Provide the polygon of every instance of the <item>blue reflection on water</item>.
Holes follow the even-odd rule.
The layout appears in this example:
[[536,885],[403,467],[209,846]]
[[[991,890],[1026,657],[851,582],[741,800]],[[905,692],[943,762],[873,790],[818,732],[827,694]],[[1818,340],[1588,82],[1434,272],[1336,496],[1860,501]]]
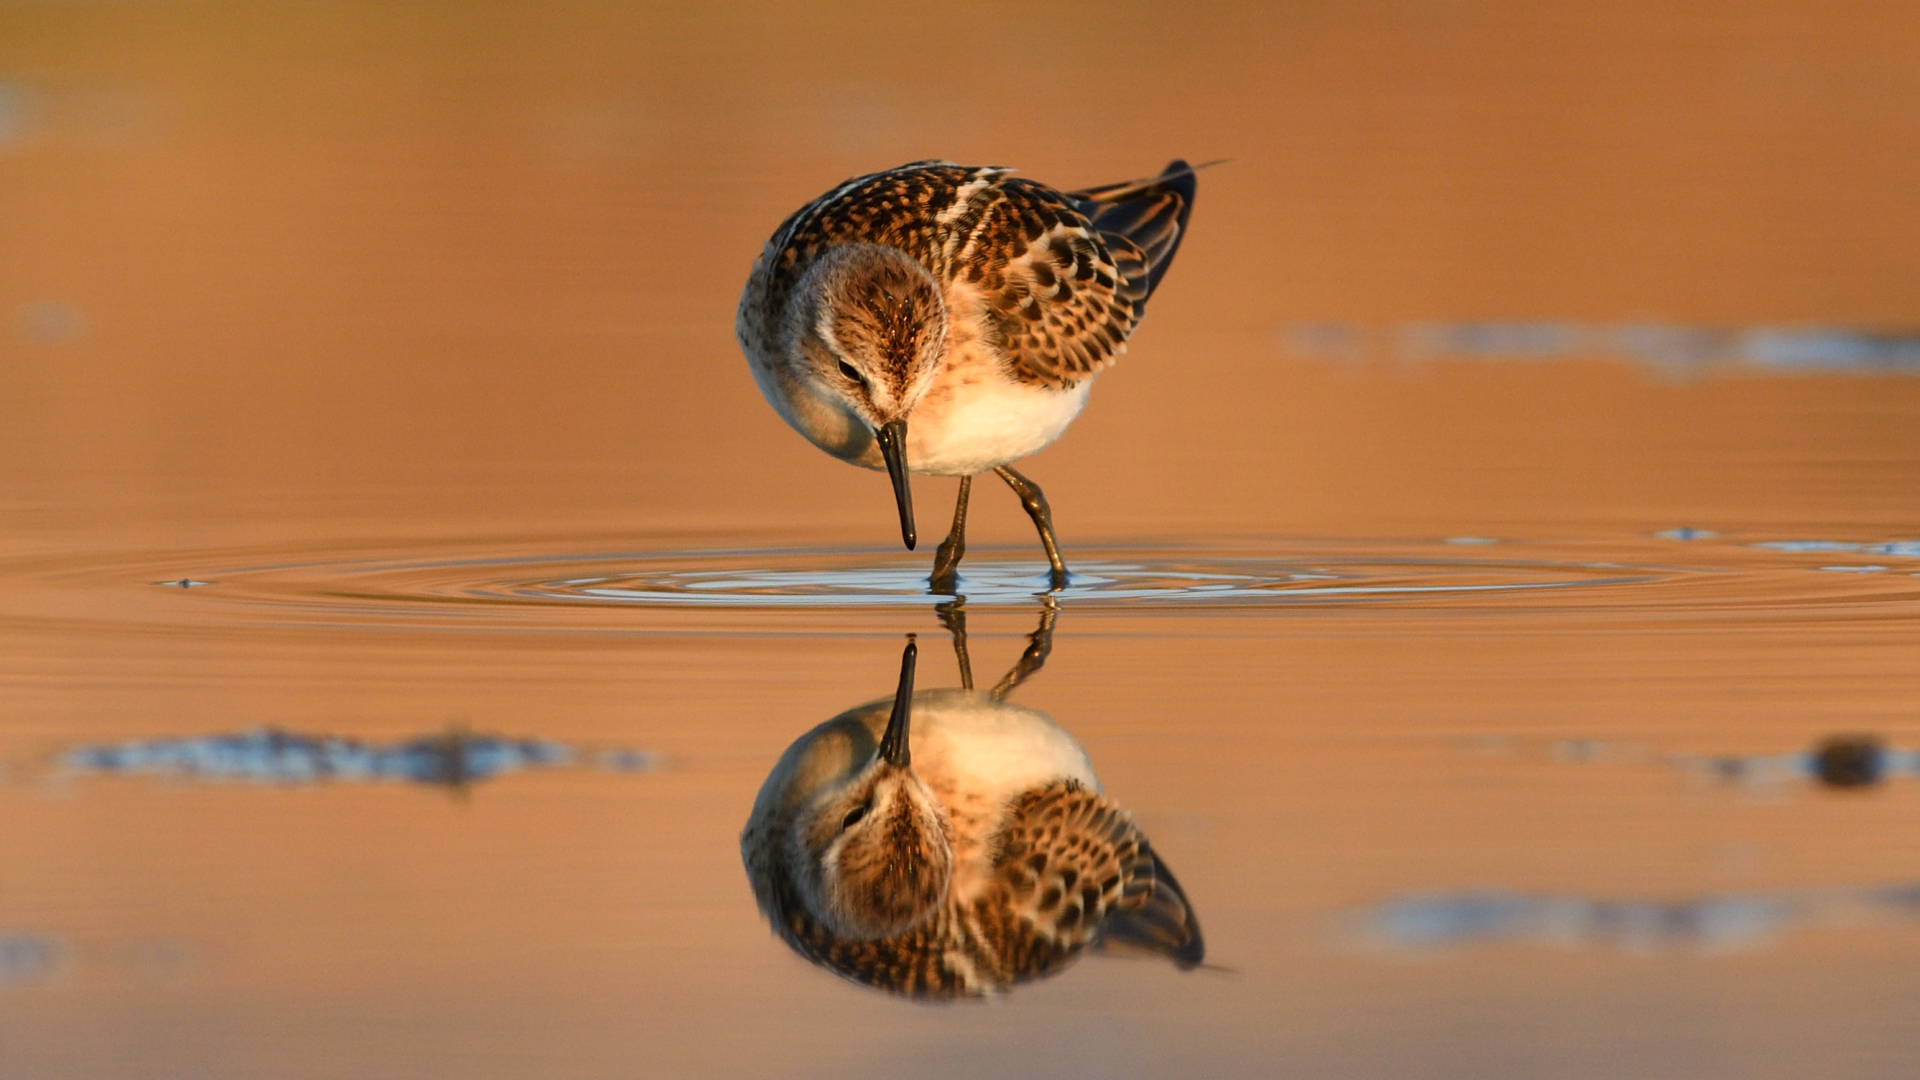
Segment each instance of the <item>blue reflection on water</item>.
[[[1174,564],[1084,562],[1077,565],[1064,589],[1053,590],[1041,564],[998,563],[982,558],[969,565],[957,588],[970,604],[1029,604],[1041,594],[1078,605],[1224,603],[1284,604],[1409,599],[1451,594],[1500,593],[1619,585],[1654,580],[1651,576],[1575,576],[1609,564],[1518,563],[1498,566],[1462,560],[1381,560],[1378,566],[1407,573],[1485,572],[1489,569],[1566,571],[1559,580],[1518,580],[1502,583],[1361,583],[1352,569],[1303,566],[1278,560],[1220,559],[1212,570]],[[924,605],[929,598],[925,565],[904,562],[897,565],[824,569],[665,567],[609,576],[569,578],[553,582],[516,584],[515,597],[559,600],[719,606],[815,606]],[[1445,543],[1472,546],[1498,543],[1487,538],[1455,537]]]
[[58,345],[70,342],[78,338],[84,330],[85,320],[79,309],[72,304],[56,300],[42,300],[25,305],[16,313],[15,328],[20,340],[34,344]]
[[[1590,739],[1558,739],[1547,746],[1547,755],[1553,762],[1577,764],[1632,764],[1652,761],[1712,781],[1761,787],[1814,781],[1828,788],[1871,788],[1891,779],[1920,777],[1920,751],[1889,745],[1873,734],[1837,734],[1824,737],[1807,750],[1770,754],[1727,754],[1661,753],[1644,744]],[[1489,734],[1466,741],[1467,746],[1480,752],[1501,752],[1513,749],[1514,739]]]
[[0,152],[24,141],[32,123],[32,105],[27,89],[18,82],[0,81]]
[[1756,947],[1787,930],[1808,926],[1920,920],[1920,883],[1883,886],[1718,894],[1685,900],[1599,900],[1576,896],[1534,895],[1498,890],[1409,894],[1352,913],[1348,918],[1366,946],[1391,950],[1421,950],[1489,943],[1521,943],[1651,952],[1675,949],[1710,951]]
[[1815,540],[1795,540],[1755,543],[1758,548],[1789,553],[1856,553],[1920,559],[1920,541],[1908,540],[1868,543]]
[[36,981],[45,977],[53,971],[65,951],[63,943],[54,938],[37,934],[14,932],[0,932],[0,988]]
[[455,730],[387,745],[371,744],[340,736],[308,735],[261,728],[239,733],[138,741],[73,748],[60,759],[67,770],[80,774],[149,775],[199,780],[282,784],[401,781],[459,786],[515,772],[590,763],[611,771],[645,771],[655,766],[653,755],[637,750],[610,750],[589,754],[565,744],[546,740],[500,738]]
[[[1769,755],[1745,755],[1702,756],[1675,754],[1669,759],[1676,768],[1705,775],[1718,780],[1759,785],[1818,779],[1832,784],[1831,763],[1823,769],[1823,747],[1808,751]],[[1846,740],[1870,762],[1871,778],[1866,783],[1876,783],[1891,778],[1920,776],[1920,752],[1881,745],[1876,740],[1864,739]]]
[[1621,357],[1672,371],[1735,364],[1786,372],[1823,371],[1920,373],[1920,333],[1897,333],[1845,327],[1723,327],[1641,323],[1604,324],[1567,321],[1414,321],[1383,330],[1342,323],[1304,322],[1281,328],[1281,346],[1297,356],[1350,361],[1377,353],[1408,361],[1448,358],[1491,360],[1548,360],[1582,356]]

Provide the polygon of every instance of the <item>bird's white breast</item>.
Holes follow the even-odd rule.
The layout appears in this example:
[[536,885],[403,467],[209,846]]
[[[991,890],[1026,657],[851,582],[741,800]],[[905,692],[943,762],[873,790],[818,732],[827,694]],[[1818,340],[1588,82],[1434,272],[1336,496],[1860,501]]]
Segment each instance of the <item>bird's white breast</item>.
[[1075,739],[1044,714],[985,695],[961,691],[935,690],[916,695],[912,715],[911,749],[915,773],[937,790],[947,789],[998,804],[1058,779],[1072,778],[1098,791],[1099,783],[1087,755]]
[[1018,382],[1007,376],[998,358],[982,345],[970,344],[954,350],[939,378],[908,416],[907,458],[912,472],[937,475],[974,475],[1020,459],[1044,448],[1060,436],[1081,411],[1091,390],[1091,377],[1065,390]]

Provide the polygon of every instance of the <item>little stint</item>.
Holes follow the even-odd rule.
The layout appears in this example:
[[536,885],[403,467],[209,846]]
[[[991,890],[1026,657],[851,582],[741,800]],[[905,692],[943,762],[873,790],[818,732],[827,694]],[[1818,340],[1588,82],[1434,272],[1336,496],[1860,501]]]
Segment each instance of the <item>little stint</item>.
[[775,231],[753,268],[737,313],[736,332],[761,392],[782,418],[822,450],[851,463],[890,472],[906,547],[916,544],[909,472],[961,478],[952,530],[938,549],[930,582],[934,592],[955,593],[972,476],[991,469],[1013,489],[1039,532],[1055,590],[1068,583],[1044,493],[1010,464],[1045,447],[1061,435],[1085,404],[1094,376],[1120,355],[1182,240],[1196,190],[1194,168],[1176,159],[1158,177],[1064,193],[999,168],[924,161],[851,179],[799,209]]
[[1083,748],[1045,715],[1006,702],[1000,695],[1038,667],[1050,617],[1020,665],[994,694],[949,689],[914,693],[915,645],[908,643],[895,696],[847,711],[806,733],[785,752],[760,790],[741,840],[743,860],[761,910],[781,937],[802,956],[853,981],[906,996],[949,999],[997,994],[1018,983],[1059,973],[1088,945],[1152,953],[1192,969],[1205,957],[1201,932],[1184,892],[1127,813],[1104,796]]

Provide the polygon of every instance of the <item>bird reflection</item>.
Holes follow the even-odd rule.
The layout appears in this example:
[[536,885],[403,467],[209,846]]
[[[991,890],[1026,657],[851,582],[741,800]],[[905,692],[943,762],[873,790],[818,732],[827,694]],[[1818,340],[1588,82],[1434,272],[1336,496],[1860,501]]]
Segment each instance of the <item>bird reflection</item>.
[[1054,612],[1049,606],[1019,663],[988,693],[972,691],[963,614],[956,603],[942,610],[962,665],[963,688],[913,691],[918,647],[908,638],[895,695],[845,711],[804,735],[785,752],[760,790],[741,840],[743,858],[761,910],[781,937],[805,958],[859,983],[910,997],[946,999],[996,994],[1022,982],[1058,974],[1089,946],[1159,954],[1186,970],[1201,964],[1205,950],[1197,919],[1182,889],[1126,811],[1107,798],[1081,745],[1044,714],[1007,702],[1005,696],[1042,666],[1050,647]]

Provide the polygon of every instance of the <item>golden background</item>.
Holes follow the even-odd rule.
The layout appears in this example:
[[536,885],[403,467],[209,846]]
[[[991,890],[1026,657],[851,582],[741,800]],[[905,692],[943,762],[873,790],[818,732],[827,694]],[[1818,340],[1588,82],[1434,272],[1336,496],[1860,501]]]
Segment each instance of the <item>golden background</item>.
[[[1889,1076],[1916,1047],[1913,930],[1822,930],[1730,956],[1502,947],[1430,961],[1329,948],[1328,915],[1411,890],[1499,886],[1555,894],[1658,897],[1920,878],[1913,791],[1746,798],[1650,769],[1542,765],[1554,740],[1597,738],[1704,754],[1796,751],[1833,729],[1915,734],[1915,577],[1776,586],[1735,560],[1724,588],[1753,583],[1753,604],[1161,618],[1063,618],[1054,661],[1021,698],[1071,728],[1180,873],[1224,972],[1094,962],[992,1008],[919,1010],[841,986],[786,954],[759,923],[732,844],[761,775],[796,733],[890,687],[901,631],[920,630],[930,686],[949,682],[932,616],[551,615],[469,628],[435,617],[339,620],[144,586],[211,566],[372,552],[527,552],[892,544],[886,482],[814,453],[761,402],[731,336],[737,292],[763,240],[789,211],[844,177],[927,156],[1006,165],[1065,188],[1153,173],[1170,157],[1232,159],[1203,173],[1190,236],[1129,351],[1067,438],[1035,459],[1069,557],[1091,543],[1478,535],[1639,553],[1652,532],[1687,525],[1746,540],[1911,538],[1920,472],[1920,380],[1907,374],[1636,363],[1590,343],[1549,359],[1408,355],[1418,328],[1468,323],[1842,331],[1900,341],[1920,324],[1920,6],[1735,3],[1106,5],[554,5],[206,3],[0,4],[0,930],[47,932],[69,944],[56,971],[0,987],[0,1075],[274,1077],[781,1075]],[[658,774],[513,777],[469,794],[35,779],[65,745],[274,726],[393,739],[455,723],[657,751]],[[1032,544],[1017,504],[976,493],[976,544]],[[976,617],[976,665],[1010,664],[1030,616]],[[921,482],[922,535],[943,516],[951,482]],[[1522,750],[1476,758],[1459,744],[1492,732]]]

